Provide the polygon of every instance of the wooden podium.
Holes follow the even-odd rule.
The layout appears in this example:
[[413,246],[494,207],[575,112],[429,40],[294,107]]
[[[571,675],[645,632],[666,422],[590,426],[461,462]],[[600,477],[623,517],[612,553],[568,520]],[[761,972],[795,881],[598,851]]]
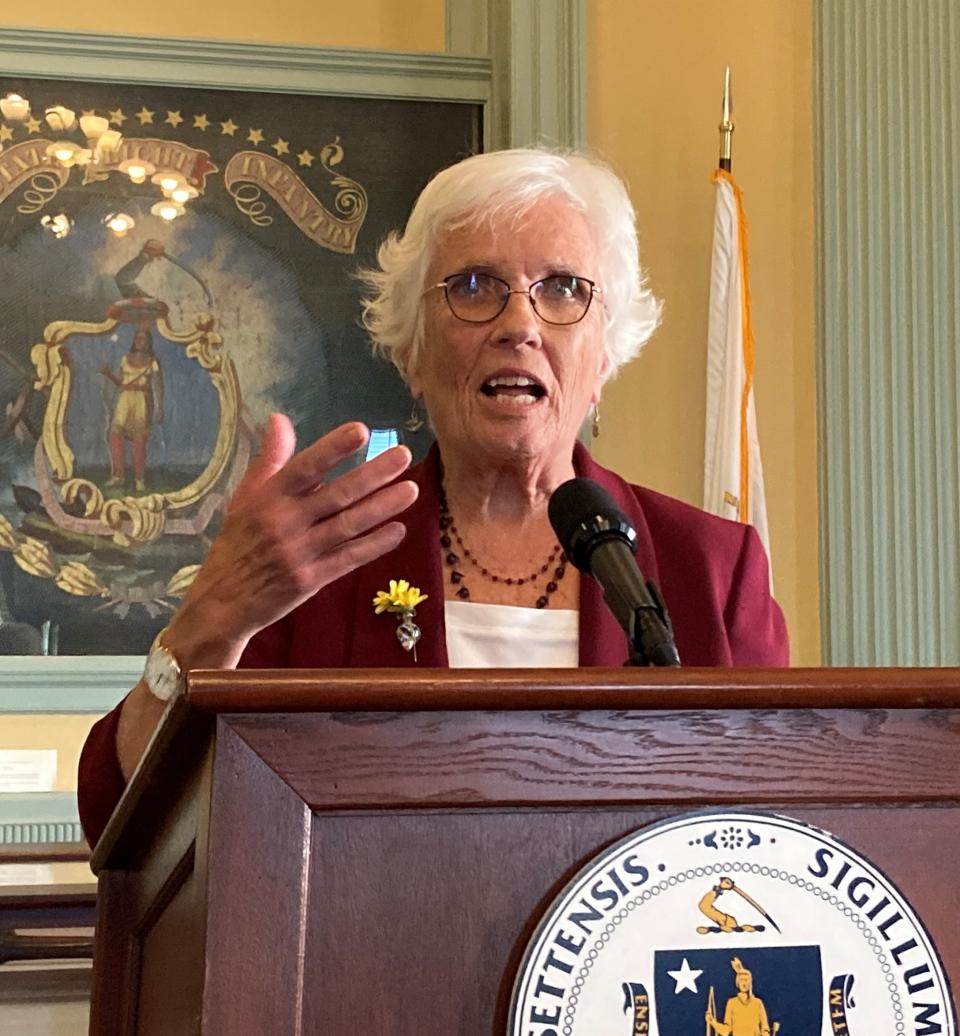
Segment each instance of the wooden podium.
[[955,990],[960,984],[960,670],[538,670],[489,672],[424,670],[411,675],[379,671],[194,672],[186,696],[170,711],[93,856],[100,883],[91,1033],[228,1036],[500,1034],[506,1031],[512,984],[528,941],[548,905],[581,866],[605,846],[653,820],[708,807],[747,807],[773,811],[826,828],[868,858],[900,888],[928,929]]

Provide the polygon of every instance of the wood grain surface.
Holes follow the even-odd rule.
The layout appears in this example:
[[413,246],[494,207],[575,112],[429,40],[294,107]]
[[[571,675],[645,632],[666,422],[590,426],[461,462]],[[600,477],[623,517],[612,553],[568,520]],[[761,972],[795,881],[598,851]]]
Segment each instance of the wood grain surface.
[[303,943],[307,927],[307,878],[311,847],[311,814],[299,796],[225,725],[218,728],[216,771],[212,795],[208,853],[210,873],[203,1021],[205,1033],[295,1033],[303,1005]]
[[215,744],[210,736],[214,725],[206,717],[192,730],[186,725],[171,726],[136,776],[111,823],[109,849],[99,842],[96,852],[110,857],[108,866],[100,866],[90,1032],[96,1036],[161,1036],[199,1033],[206,947],[206,888],[209,878],[206,838]]
[[720,711],[421,712],[230,715],[228,724],[315,809],[497,804],[669,803],[686,808],[720,800],[735,805],[759,801],[939,802],[960,800],[960,710],[788,710]]

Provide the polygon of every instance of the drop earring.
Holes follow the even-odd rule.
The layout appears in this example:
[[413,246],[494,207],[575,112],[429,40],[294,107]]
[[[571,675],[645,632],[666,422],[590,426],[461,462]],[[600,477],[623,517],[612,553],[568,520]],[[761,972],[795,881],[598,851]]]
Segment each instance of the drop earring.
[[599,438],[601,429],[600,426],[600,412],[599,403],[594,405],[591,424],[591,432],[592,438],[596,439]]
[[412,432],[416,432],[422,429],[425,423],[425,412],[421,399],[414,398],[411,411],[409,418],[405,421],[403,426],[406,431]]

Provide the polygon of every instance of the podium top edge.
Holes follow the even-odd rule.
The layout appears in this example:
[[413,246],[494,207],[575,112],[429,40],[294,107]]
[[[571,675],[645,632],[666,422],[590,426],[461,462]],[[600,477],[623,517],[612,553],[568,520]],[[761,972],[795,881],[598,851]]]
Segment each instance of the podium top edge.
[[847,709],[960,708],[960,668],[629,669],[613,668],[482,670],[423,668],[417,669],[371,669],[195,671],[188,675],[186,702],[192,708],[211,713],[515,710],[836,708]]

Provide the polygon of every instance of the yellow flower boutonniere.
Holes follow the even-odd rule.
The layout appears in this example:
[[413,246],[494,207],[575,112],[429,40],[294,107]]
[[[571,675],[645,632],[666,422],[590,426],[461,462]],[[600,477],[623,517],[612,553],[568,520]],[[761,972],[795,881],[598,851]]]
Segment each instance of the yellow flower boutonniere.
[[390,580],[388,591],[379,591],[373,600],[374,610],[377,615],[388,612],[397,614],[400,624],[397,630],[397,637],[404,650],[413,652],[416,661],[416,646],[423,633],[413,620],[415,616],[415,608],[429,596],[422,594],[418,588],[410,585],[407,580]]

